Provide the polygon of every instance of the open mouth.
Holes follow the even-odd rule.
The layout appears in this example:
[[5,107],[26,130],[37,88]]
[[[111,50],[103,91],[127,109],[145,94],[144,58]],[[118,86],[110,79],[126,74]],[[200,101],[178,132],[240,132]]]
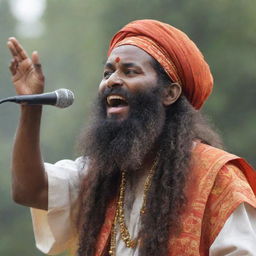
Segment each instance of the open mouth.
[[128,104],[127,100],[123,97],[119,95],[111,95],[107,97],[107,105],[110,107],[119,107],[128,106]]

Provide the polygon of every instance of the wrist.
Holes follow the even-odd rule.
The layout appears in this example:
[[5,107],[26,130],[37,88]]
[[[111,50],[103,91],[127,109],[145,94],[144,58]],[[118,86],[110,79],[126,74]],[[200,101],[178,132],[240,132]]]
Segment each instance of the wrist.
[[21,114],[23,116],[28,116],[26,115],[30,116],[33,115],[31,116],[36,116],[41,117],[42,109],[42,105],[26,105],[22,104],[21,106],[20,104]]

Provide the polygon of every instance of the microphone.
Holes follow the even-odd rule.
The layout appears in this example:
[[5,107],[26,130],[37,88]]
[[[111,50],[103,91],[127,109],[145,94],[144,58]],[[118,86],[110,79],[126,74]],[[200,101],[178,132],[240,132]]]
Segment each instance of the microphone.
[[74,98],[74,93],[71,91],[67,89],[62,88],[52,92],[40,94],[23,95],[19,95],[11,97],[6,98],[0,101],[0,104],[6,102],[14,102],[19,104],[36,105],[52,105],[60,108],[64,108],[68,107],[73,104]]

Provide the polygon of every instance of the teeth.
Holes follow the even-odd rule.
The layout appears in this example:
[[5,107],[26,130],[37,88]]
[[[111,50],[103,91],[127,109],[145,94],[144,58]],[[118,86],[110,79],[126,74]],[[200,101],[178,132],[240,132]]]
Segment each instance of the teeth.
[[111,100],[121,100],[125,102],[127,102],[126,99],[121,96],[117,95],[111,95],[107,97],[107,102],[110,106],[111,104]]

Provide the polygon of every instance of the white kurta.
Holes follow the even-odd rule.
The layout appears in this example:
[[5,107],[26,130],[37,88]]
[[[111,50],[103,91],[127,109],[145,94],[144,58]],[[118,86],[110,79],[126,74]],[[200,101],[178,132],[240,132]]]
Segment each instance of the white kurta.
[[[71,248],[75,251],[77,240],[76,231],[72,217],[72,210],[78,195],[80,182],[86,173],[82,159],[83,158],[79,158],[74,161],[68,160],[62,160],[53,165],[46,163],[45,168],[48,175],[49,188],[48,201],[48,211],[35,209],[31,209],[34,233],[37,247],[46,254],[53,255],[60,253]],[[210,248],[210,256],[242,256],[240,255],[252,256],[256,256],[256,209],[245,203],[238,207],[228,219],[219,234]],[[140,210],[141,209],[143,194],[143,182],[141,182],[136,190],[136,197],[131,210],[129,216],[125,216],[126,223],[132,238],[138,237]],[[118,231],[117,238],[117,255],[128,256],[138,256],[138,251],[130,248],[126,248]]]

